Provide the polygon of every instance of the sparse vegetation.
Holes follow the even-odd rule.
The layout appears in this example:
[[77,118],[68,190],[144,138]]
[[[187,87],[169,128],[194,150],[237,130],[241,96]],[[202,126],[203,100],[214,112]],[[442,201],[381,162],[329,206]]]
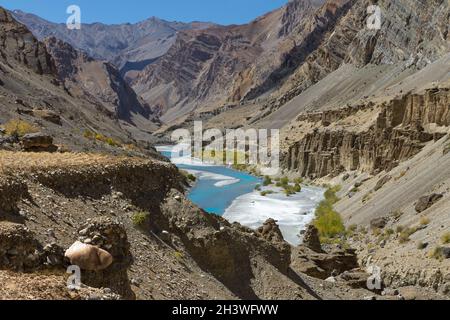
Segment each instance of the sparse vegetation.
[[184,170],[180,170],[180,172],[188,181],[192,182],[196,182],[197,178],[194,174],[189,173],[189,172]]
[[430,223],[430,219],[428,217],[422,216],[424,217],[421,217],[420,221],[420,225],[425,226],[429,225]]
[[270,194],[273,194],[274,192],[270,190],[265,190],[267,191],[262,191],[260,192],[261,196],[265,197],[266,196]]
[[341,217],[339,213],[334,210],[333,205],[340,199],[336,196],[336,192],[341,189],[337,187],[333,187],[328,189],[325,193],[325,199],[318,206],[315,213],[316,217],[313,222],[314,226],[318,229],[321,240],[324,243],[330,239],[337,238],[344,235],[346,230]]
[[288,196],[301,192],[302,189],[300,185],[299,184],[291,185],[288,184],[283,186],[285,194]]
[[261,186],[262,185],[258,184],[255,186],[255,190],[257,191],[261,191]]
[[349,191],[352,193],[358,193],[360,191],[358,187],[354,187]]
[[410,236],[412,235],[418,231],[418,228],[416,227],[412,227],[414,228],[406,228],[401,231],[399,237],[399,242],[401,243],[405,243],[410,241]]
[[373,235],[378,237],[379,236],[382,234],[382,230],[379,228],[374,228],[373,227],[372,232]]
[[116,147],[120,147],[123,145],[118,141],[114,139],[115,138],[105,136],[99,133],[95,133],[89,130],[85,130],[83,134],[83,135],[86,139],[103,142],[104,143],[110,145],[108,146]]
[[442,243],[445,244],[449,244],[450,242],[450,232],[446,232],[441,238]]
[[392,215],[396,221],[397,220],[398,220],[403,216],[404,212],[400,210],[397,210],[393,212]]
[[134,226],[139,227],[143,227],[148,220],[149,216],[149,214],[145,212],[135,212],[137,213],[133,213],[132,218],[131,217]]
[[296,184],[302,185],[300,184],[302,184],[304,180],[301,178],[295,178],[293,182]]
[[429,253],[429,257],[438,260],[443,260],[444,258],[443,248],[439,246],[437,247],[436,247]]
[[272,184],[272,179],[268,176],[266,176],[264,177],[263,186],[268,186]]
[[19,138],[22,137],[27,134],[39,132],[39,129],[26,121],[18,119],[13,119],[4,124],[3,128],[4,128],[5,132],[7,135]]

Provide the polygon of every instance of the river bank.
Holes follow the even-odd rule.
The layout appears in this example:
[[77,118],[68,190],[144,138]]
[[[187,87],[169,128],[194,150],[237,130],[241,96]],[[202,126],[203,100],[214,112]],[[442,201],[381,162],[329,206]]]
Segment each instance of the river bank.
[[245,226],[255,229],[262,225],[269,218],[277,220],[284,237],[291,245],[298,245],[301,241],[299,235],[313,219],[316,206],[323,198],[324,191],[321,187],[309,186],[303,186],[301,192],[290,195],[286,195],[283,188],[272,185],[261,187],[262,179],[243,171],[238,171],[225,166],[203,163],[198,159],[192,158],[188,155],[180,156],[172,152],[173,146],[161,146],[156,149],[167,157],[181,169],[196,177],[196,182],[190,190],[188,196],[190,200],[208,212],[222,216],[231,222],[238,222]]

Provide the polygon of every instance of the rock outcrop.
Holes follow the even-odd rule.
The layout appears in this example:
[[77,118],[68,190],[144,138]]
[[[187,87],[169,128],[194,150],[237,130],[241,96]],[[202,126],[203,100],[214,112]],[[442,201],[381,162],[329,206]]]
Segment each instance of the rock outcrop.
[[443,198],[443,195],[441,194],[432,194],[430,195],[424,196],[419,199],[415,206],[415,209],[417,213],[421,213],[426,210],[432,206],[437,202]]
[[15,21],[12,16],[7,10],[0,8],[0,41],[1,59],[8,63],[11,58],[27,66],[39,74],[55,74],[56,69],[55,68],[54,63],[43,44],[35,39],[32,33],[23,25]]
[[53,143],[53,137],[39,132],[37,133],[33,133],[24,135],[20,140],[23,150],[29,152],[55,152],[58,148]]
[[[440,89],[436,88],[427,90],[422,94],[407,94],[400,98],[379,106],[378,116],[371,126],[369,130],[359,132],[337,126],[334,128],[320,127],[324,118],[332,124],[333,119],[345,120],[349,114],[348,110],[325,112],[321,115],[314,114],[306,121],[316,121],[320,119],[319,126],[313,132],[306,134],[304,138],[292,145],[284,158],[285,167],[304,176],[312,178],[320,178],[330,174],[336,175],[341,172],[357,170],[371,172],[388,171],[397,166],[399,162],[410,158],[419,152],[427,142],[439,139],[446,135],[447,128],[450,124],[450,90],[446,88]],[[361,110],[374,108],[373,104],[355,108]],[[306,118],[300,116],[300,121]],[[332,117],[328,116],[328,112],[332,114]]]
[[312,250],[319,253],[323,252],[322,247],[320,241],[319,234],[318,230],[314,225],[310,224],[303,235],[303,245]]
[[189,253],[203,269],[211,273],[240,298],[256,298],[255,289],[252,284],[255,278],[264,281],[263,279],[259,279],[258,269],[264,269],[269,265],[274,267],[282,274],[287,275],[289,270],[291,249],[289,245],[284,241],[278,227],[272,219],[267,222],[260,232],[256,233],[252,230],[236,224],[232,225],[222,218],[209,214],[194,206],[176,192],[172,192],[167,198],[160,215],[152,215],[151,219],[158,230],[166,230],[178,236],[186,247]]
[[358,260],[355,250],[347,249],[349,250],[334,248],[328,252],[322,251],[320,252],[316,252],[305,246],[301,245],[293,249],[292,254],[292,262],[291,266],[294,271],[306,274],[310,276],[324,280],[332,276],[335,277],[347,271],[355,269],[359,267]]

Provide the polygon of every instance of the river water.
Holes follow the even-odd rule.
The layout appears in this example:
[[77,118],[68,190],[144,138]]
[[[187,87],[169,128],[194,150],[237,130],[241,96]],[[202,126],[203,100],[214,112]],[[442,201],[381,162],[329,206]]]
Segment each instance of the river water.
[[188,197],[191,201],[209,213],[222,216],[231,222],[238,222],[253,229],[257,228],[270,218],[277,220],[284,237],[289,243],[296,245],[300,243],[299,233],[310,223],[314,216],[314,211],[317,205],[323,198],[324,189],[310,186],[302,186],[302,191],[289,197],[284,194],[282,189],[274,186],[261,188],[275,192],[266,196],[262,196],[259,191],[255,190],[256,185],[261,184],[261,179],[244,172],[237,171],[225,166],[205,164],[188,156],[180,157],[172,152],[172,146],[161,146],[156,149],[167,157],[181,169],[193,174],[197,177],[196,185],[189,191]]

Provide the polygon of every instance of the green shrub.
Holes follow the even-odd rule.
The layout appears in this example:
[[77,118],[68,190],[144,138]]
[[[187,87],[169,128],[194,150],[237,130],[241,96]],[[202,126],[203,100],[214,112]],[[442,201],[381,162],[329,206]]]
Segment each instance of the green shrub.
[[261,186],[262,185],[258,184],[255,186],[255,190],[257,191],[261,191]]
[[21,137],[22,137],[27,134],[39,132],[39,129],[33,125],[23,120],[17,119],[13,119],[4,124],[3,128],[4,128],[6,134],[10,136]]
[[343,234],[345,231],[345,227],[342,221],[340,214],[335,211],[332,206],[328,201],[324,200],[319,205],[316,210],[316,217],[313,223],[318,230],[319,234],[322,238],[333,238]]
[[281,178],[280,182],[282,186],[288,186],[289,184],[289,178],[285,177]]
[[270,190],[268,190],[260,192],[261,196],[265,197],[266,196],[270,194],[273,194],[274,192]]
[[137,212],[133,214],[131,218],[133,223],[136,227],[143,227],[148,220],[149,216],[149,214],[145,212]]
[[337,196],[336,193],[340,191],[342,187],[338,186],[334,186],[336,187],[331,187],[327,189],[327,190],[324,194],[325,199],[332,204],[332,205],[336,203],[340,200]]
[[193,174],[188,174],[187,178],[191,181],[194,182],[197,180],[196,176]]
[[328,238],[336,238],[345,235],[346,230],[341,217],[339,213],[334,210],[333,206],[339,199],[335,194],[340,190],[340,186],[335,186],[337,187],[332,187],[327,190],[324,195],[326,200],[321,201],[316,209],[315,214],[316,217],[312,224],[318,229],[320,237],[324,240]]
[[272,180],[269,176],[265,176],[263,183],[263,186],[268,186],[272,184]]

